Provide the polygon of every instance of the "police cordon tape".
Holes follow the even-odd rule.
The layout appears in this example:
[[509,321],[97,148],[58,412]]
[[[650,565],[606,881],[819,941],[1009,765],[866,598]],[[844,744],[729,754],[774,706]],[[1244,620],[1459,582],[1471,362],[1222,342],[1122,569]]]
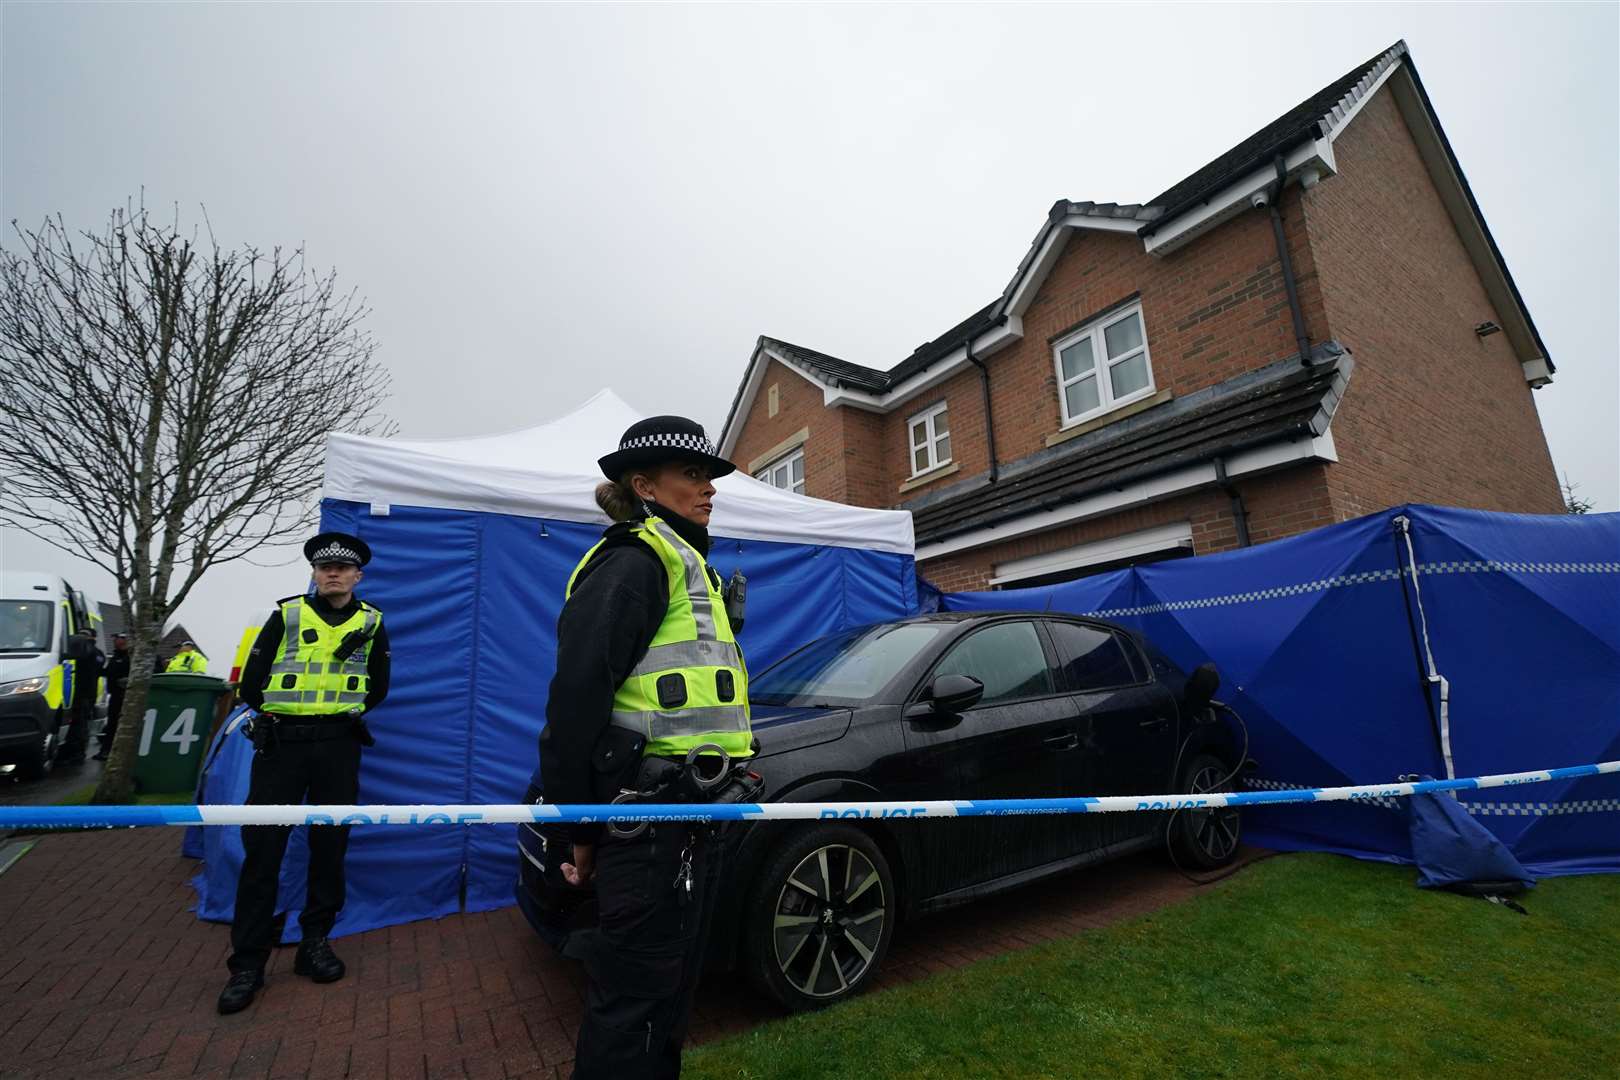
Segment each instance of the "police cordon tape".
[[1620,760],[1554,769],[1456,779],[1403,782],[1376,785],[1228,793],[1014,799],[884,802],[665,804],[314,805],[20,806],[0,807],[0,828],[124,827],[171,825],[416,825],[527,824],[808,820],[859,818],[894,819],[1212,809],[1276,804],[1357,801],[1531,784],[1620,772]]

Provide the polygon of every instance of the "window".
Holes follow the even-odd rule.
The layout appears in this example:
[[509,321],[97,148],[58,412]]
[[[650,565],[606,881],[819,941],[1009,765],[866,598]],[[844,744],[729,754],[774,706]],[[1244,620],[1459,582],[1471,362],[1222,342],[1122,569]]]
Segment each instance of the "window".
[[1155,390],[1140,304],[1133,304],[1059,340],[1054,346],[1064,427],[1152,394]]
[[918,475],[949,463],[951,459],[951,442],[948,421],[947,403],[942,402],[911,418],[908,424],[912,476]]
[[1101,628],[1066,622],[1051,622],[1050,626],[1059,651],[1070,691],[1085,692],[1139,683],[1143,679],[1129,659],[1126,646],[1116,635]]
[[952,649],[936,668],[934,675],[963,674],[978,679],[986,687],[979,704],[986,705],[1013,701],[1054,692],[1054,682],[1038,632],[1032,622],[1021,621],[995,625],[975,632]]
[[940,636],[945,624],[923,623],[868,627],[822,638],[787,656],[749,680],[749,700],[755,705],[862,705],[876,695]]
[[800,494],[804,493],[804,449],[800,447],[762,468],[754,474],[755,478],[779,488]]

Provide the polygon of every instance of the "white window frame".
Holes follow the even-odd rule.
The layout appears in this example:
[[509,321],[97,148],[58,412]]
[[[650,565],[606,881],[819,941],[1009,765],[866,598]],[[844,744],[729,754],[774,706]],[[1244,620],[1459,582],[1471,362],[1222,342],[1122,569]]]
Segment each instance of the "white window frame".
[[[912,477],[919,476],[949,464],[952,460],[952,456],[938,457],[937,450],[939,439],[952,435],[948,430],[943,437],[936,430],[936,418],[948,412],[948,401],[943,401],[909,418],[907,424],[907,457]],[[916,452],[920,449],[926,449],[928,464],[919,470],[916,465]],[[919,425],[923,426],[925,441],[921,446],[915,440],[915,434]]]
[[[1141,305],[1138,301],[1110,313],[1055,341],[1052,350],[1062,422],[1061,431],[1157,393],[1152,365],[1147,328]],[[1069,415],[1066,389],[1088,376],[1065,380],[1062,361],[1062,351],[1088,337],[1092,339],[1093,376],[1097,381],[1099,406],[1080,415]],[[1105,330],[1133,316],[1139,320],[1142,331],[1142,347],[1115,360],[1107,357]],[[1138,355],[1143,355],[1147,370],[1147,383],[1141,389],[1119,398],[1113,396],[1111,368]]]
[[[755,478],[780,489],[803,495],[805,483],[805,469],[803,465],[804,450],[802,445],[766,464],[754,473]],[[792,479],[792,464],[796,459],[800,462],[800,479],[795,483]],[[780,471],[786,479],[786,483],[777,483],[773,476]]]

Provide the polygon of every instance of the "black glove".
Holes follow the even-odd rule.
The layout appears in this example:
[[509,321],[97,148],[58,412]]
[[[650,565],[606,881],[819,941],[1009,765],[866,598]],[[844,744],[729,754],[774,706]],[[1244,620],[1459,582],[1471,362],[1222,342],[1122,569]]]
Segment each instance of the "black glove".
[[273,745],[275,718],[269,714],[259,713],[251,717],[243,727],[243,732],[250,740],[256,751],[263,751]]
[[351,713],[351,720],[352,728],[356,737],[363,747],[372,747],[376,745],[375,737],[370,733],[363,715],[359,713]]

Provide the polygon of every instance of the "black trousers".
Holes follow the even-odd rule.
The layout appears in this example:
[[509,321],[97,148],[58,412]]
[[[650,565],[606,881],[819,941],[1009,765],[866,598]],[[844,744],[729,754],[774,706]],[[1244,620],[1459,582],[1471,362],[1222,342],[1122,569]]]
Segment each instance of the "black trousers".
[[[722,860],[720,842],[705,825],[659,824],[629,842],[606,838],[596,847],[596,887],[599,911],[598,927],[572,935],[565,953],[583,960],[588,979],[584,1015],[576,1044],[575,1080],[677,1078],[692,1005],[712,924]],[[689,897],[676,884],[684,854],[690,850],[693,883]]]
[[82,759],[88,746],[90,729],[94,720],[95,697],[93,688],[75,690],[68,733],[64,738],[60,753],[64,760]]
[[122,691],[109,691],[108,713],[105,727],[98,741],[100,751],[104,754],[109,752],[111,744],[116,733],[124,699]]
[[[361,746],[357,739],[347,732],[343,737],[311,742],[283,742],[254,753],[247,805],[300,804],[307,799],[313,803],[352,804],[357,801]],[[280,868],[291,831],[291,826],[242,826],[241,832],[245,855],[239,879],[231,935],[233,952],[227,963],[232,972],[264,969],[274,942],[274,920]],[[309,856],[306,901],[299,918],[304,940],[327,937],[345,900],[344,860],[349,838],[349,826],[309,826],[308,835]]]

